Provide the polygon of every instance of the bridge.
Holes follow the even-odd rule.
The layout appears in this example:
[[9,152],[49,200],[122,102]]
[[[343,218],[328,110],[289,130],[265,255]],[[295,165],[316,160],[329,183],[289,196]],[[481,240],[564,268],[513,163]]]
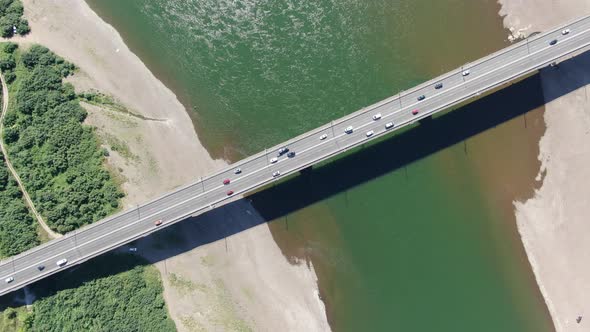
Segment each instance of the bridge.
[[[0,262],[0,295],[6,294],[46,277],[192,216],[198,215],[230,202],[240,196],[337,155],[342,152],[393,132],[451,107],[470,100],[538,70],[575,52],[583,50],[590,44],[590,16],[578,19],[546,32],[535,35],[476,61],[463,66],[399,94],[367,107],[240,161],[196,182],[175,190],[134,209],[121,212]],[[278,150],[286,146],[290,151],[279,155]]]

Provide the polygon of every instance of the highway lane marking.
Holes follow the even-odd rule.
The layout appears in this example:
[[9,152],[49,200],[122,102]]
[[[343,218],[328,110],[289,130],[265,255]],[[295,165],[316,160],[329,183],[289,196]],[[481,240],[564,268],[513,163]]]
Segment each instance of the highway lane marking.
[[[527,55],[526,57],[522,57],[489,71],[484,75],[478,76],[465,82],[462,82],[442,92],[435,94],[431,98],[439,97],[442,95],[450,96],[448,92],[464,86],[468,83],[473,81],[480,80],[484,78],[490,78],[490,75],[515,63],[534,56],[548,49],[552,48],[553,44]],[[178,206],[207,194],[213,194],[215,191],[225,186],[219,186],[214,188],[176,204],[145,217],[137,220],[124,226],[122,229],[138,224],[153,216],[167,211]],[[302,154],[328,143],[333,142],[337,142],[338,139],[349,134],[340,134],[327,140],[309,147],[300,152]],[[271,167],[277,164],[267,164],[262,168],[250,173],[247,175],[236,178],[235,182],[242,180],[246,180],[249,176],[253,175],[261,171]],[[409,108],[411,108],[420,103],[415,103],[385,115],[383,118],[392,117],[400,114]],[[118,229],[86,242],[82,245],[78,245],[77,247],[85,246],[118,231]],[[561,45],[566,42],[570,42],[575,39],[572,37],[584,37],[582,35],[589,31],[590,29],[587,29],[572,36],[564,40]],[[368,113],[375,109],[368,109],[363,113],[358,115],[339,124],[345,123]],[[406,125],[408,123],[415,122],[415,119],[410,118],[410,119],[402,122],[396,129]],[[363,128],[379,121],[370,121],[359,126],[356,128]],[[33,265],[14,272],[12,273],[17,274],[32,267]],[[216,204],[230,197],[225,197],[210,204]],[[76,249],[76,247],[63,252],[62,255]],[[43,260],[46,261],[57,257],[60,255],[56,255]],[[278,161],[281,162],[285,162],[289,160],[288,158],[284,158]],[[381,130],[378,134],[391,131],[389,130]],[[209,204],[196,210],[197,211],[207,207]],[[311,137],[311,136],[303,137],[301,141]],[[428,114],[434,112],[433,110],[425,112]],[[432,106],[430,107],[440,108],[440,106]],[[348,145],[353,145],[357,143],[354,142]],[[18,257],[18,258],[21,259],[27,256]],[[362,138],[357,142],[362,142]],[[339,149],[342,150],[347,148],[347,147]],[[255,159],[260,158],[261,156],[254,158]],[[224,172],[218,173],[223,175]],[[271,180],[275,178],[272,176]],[[190,184],[187,188],[191,186]]]

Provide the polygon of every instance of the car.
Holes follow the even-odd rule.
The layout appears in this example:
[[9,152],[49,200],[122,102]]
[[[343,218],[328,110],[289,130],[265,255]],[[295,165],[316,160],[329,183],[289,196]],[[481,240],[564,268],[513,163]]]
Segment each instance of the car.
[[367,132],[366,133],[366,137],[370,137],[375,133],[373,132],[375,131],[371,130]]
[[292,151],[288,153],[287,156],[288,158],[292,158],[295,157],[296,153]]
[[569,28],[567,29],[562,30],[562,35],[566,35],[570,33],[570,29]]
[[226,195],[229,196],[233,195],[234,191],[232,190],[228,190],[230,191],[227,191]]
[[270,159],[270,163],[275,163],[279,160],[278,159],[277,157],[272,157],[274,158]]
[[443,87],[443,83],[438,83],[434,86],[435,88],[436,89],[441,89]]
[[273,177],[277,177],[280,176],[281,172],[280,174],[280,171],[276,171],[272,173]]
[[284,148],[280,148],[278,151],[278,156],[280,156],[290,151],[289,150],[287,147],[282,147]]
[[557,39],[554,39],[550,41],[549,44],[549,45],[553,45],[557,44],[558,40],[557,42]]
[[319,139],[321,140],[325,140],[327,138],[327,134],[324,134],[320,136]]
[[414,109],[412,112],[413,115],[417,115],[419,112],[419,110],[418,109]]
[[14,279],[11,275],[9,278],[8,276],[5,280],[6,283],[11,283]]
[[353,132],[353,128],[352,126],[348,126],[345,130],[345,133],[349,134]]
[[462,71],[462,76],[468,76],[470,74],[470,70],[468,69]]
[[385,129],[389,129],[393,127],[394,125],[394,123],[393,122],[389,122],[385,124]]
[[241,168],[237,168],[234,170],[234,174],[240,174],[242,172]]
[[224,179],[223,182],[224,185],[226,185],[230,184],[230,179]]
[[137,252],[138,249],[135,247],[130,247],[129,250],[131,252]]
[[376,113],[378,114],[374,114],[372,118],[374,119],[372,120],[377,120],[381,119],[382,115],[381,113]]
[[417,100],[420,101],[424,100],[426,98],[425,95],[419,95],[421,96],[417,97]]
[[162,220],[160,219],[161,220],[157,220],[153,223],[157,226],[160,226],[162,224]]
[[67,264],[67,259],[65,258],[63,258],[59,260],[56,263],[56,265],[59,267],[61,267]]
[[41,265],[37,266],[37,268],[39,271],[43,271],[45,268],[45,266],[44,265]]

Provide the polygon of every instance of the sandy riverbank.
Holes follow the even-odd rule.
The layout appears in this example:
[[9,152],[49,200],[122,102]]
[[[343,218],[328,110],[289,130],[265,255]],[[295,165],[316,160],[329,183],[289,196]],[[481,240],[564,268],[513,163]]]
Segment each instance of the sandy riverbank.
[[[590,331],[590,268],[586,260],[590,252],[590,224],[587,219],[590,214],[590,188],[585,181],[590,177],[590,148],[586,143],[590,138],[590,113],[587,86],[590,81],[590,54],[584,54],[559,65],[559,69],[541,71],[543,93],[547,102],[544,116],[547,129],[540,143],[539,159],[542,165],[538,177],[543,179],[543,184],[533,197],[525,202],[515,202],[517,224],[528,257],[556,328],[557,332]],[[590,14],[590,0],[553,1],[549,0],[500,0],[505,26],[515,34],[541,31],[580,16]],[[583,319],[577,322],[579,315]]]
[[[85,105],[89,112],[87,123],[97,128],[97,134],[111,151],[107,164],[118,176],[127,195],[124,202],[127,207],[132,206],[206,174],[225,165],[223,161],[213,160],[201,145],[188,115],[173,93],[157,80],[143,64],[126,46],[117,32],[97,16],[82,0],[23,0],[26,16],[32,28],[30,36],[14,40],[23,43],[35,42],[45,45],[80,68],[79,72],[70,80],[79,91],[96,89],[112,96],[133,112],[153,120],[144,119]],[[227,330],[226,322],[236,323],[235,327],[249,327],[254,330],[315,331],[329,330],[323,305],[318,296],[316,277],[312,267],[289,265],[274,242],[265,223],[222,240],[188,249],[156,264],[163,275],[165,290],[164,294],[172,317],[180,331],[191,331],[203,326],[208,330]],[[225,210],[224,214],[213,214],[221,222],[231,216],[237,223],[242,218],[255,218],[258,225],[261,221],[255,212],[245,212],[252,208],[243,202]],[[155,261],[159,260],[149,255],[163,256],[158,248],[145,248],[144,255]],[[179,280],[181,285],[198,285],[197,291],[185,292],[178,288]],[[213,309],[222,306],[230,309],[222,311],[223,318]],[[198,242],[199,233],[192,233],[191,239]]]

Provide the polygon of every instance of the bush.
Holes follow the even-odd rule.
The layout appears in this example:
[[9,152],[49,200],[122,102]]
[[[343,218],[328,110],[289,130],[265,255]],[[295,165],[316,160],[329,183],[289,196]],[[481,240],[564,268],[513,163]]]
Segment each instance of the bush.
[[[68,274],[45,282],[38,287],[42,297],[35,302],[27,331],[35,332],[70,331],[140,331],[169,332],[176,331],[175,325],[168,316],[162,294],[161,280],[158,271],[152,266],[145,267],[146,262],[132,256],[107,254],[93,260],[92,265],[86,264],[81,266],[75,274]],[[48,287],[53,288],[50,293],[46,292]],[[44,297],[44,292],[49,294]]]
[[14,51],[18,48],[18,44],[12,42],[8,42],[4,44],[3,51],[6,53],[10,54],[14,53]]
[[16,34],[24,35],[30,32],[30,28],[27,20],[23,18],[24,9],[22,4],[20,0],[0,0],[0,35],[5,38],[8,38],[13,36],[15,32],[15,26],[16,28]]
[[79,104],[73,86],[68,83],[62,83],[63,78],[73,72],[75,67],[42,46],[34,45],[22,54],[16,52],[17,66],[17,77],[13,84],[16,88],[7,119],[10,126],[6,125],[4,136],[12,161],[29,191],[32,199],[50,227],[61,233],[70,231],[108,216],[119,208],[119,200],[123,195],[116,186],[110,175],[103,166],[104,152],[100,147],[91,128],[82,124],[86,116],[86,112]]
[[36,224],[25,205],[20,191],[15,180],[10,176],[6,168],[3,156],[0,153],[0,256],[5,257],[15,255],[31,248],[39,244],[36,231]]

